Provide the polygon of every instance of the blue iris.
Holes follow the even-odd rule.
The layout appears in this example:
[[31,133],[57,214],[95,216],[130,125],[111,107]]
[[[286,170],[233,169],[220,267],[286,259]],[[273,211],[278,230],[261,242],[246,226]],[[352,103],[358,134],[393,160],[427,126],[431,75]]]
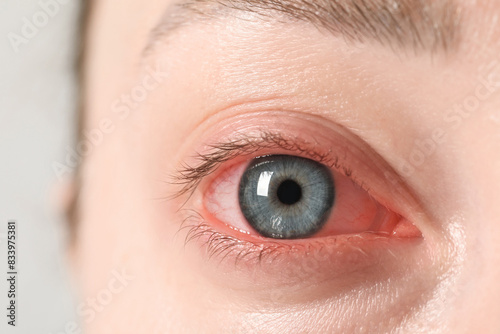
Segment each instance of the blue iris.
[[266,237],[280,239],[293,239],[309,237],[319,231],[325,224],[333,207],[335,198],[335,186],[332,174],[327,167],[315,161],[300,157],[284,155],[273,155],[254,159],[247,168],[242,177],[239,187],[239,203],[243,214],[251,226],[262,235]]

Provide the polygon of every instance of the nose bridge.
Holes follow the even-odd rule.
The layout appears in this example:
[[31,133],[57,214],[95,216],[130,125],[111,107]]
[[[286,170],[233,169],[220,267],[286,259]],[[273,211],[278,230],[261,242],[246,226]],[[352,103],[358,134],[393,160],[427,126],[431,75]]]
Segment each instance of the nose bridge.
[[452,283],[450,303],[448,309],[451,314],[453,333],[475,333],[496,334],[500,333],[500,235],[500,228],[495,231],[485,229],[478,233],[474,241],[469,243],[464,263],[458,271],[456,282]]
[[[471,287],[471,291],[461,305],[461,311],[458,315],[457,323],[465,330],[464,333],[491,333],[493,334],[500,333],[500,296],[499,271],[495,265],[494,273],[490,274],[486,272],[477,272],[478,275],[484,274],[479,280],[475,281],[475,286]],[[460,319],[466,319],[465,323]]]

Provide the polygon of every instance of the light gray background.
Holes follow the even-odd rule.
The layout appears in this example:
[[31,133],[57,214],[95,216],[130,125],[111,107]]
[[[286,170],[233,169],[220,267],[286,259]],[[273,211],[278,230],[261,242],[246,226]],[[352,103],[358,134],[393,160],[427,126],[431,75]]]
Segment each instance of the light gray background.
[[[0,333],[68,333],[64,330],[66,323],[77,320],[73,294],[64,252],[66,245],[64,223],[51,204],[51,193],[58,180],[52,168],[53,161],[64,161],[66,146],[72,144],[73,138],[75,110],[75,89],[73,73],[79,0],[62,1],[58,12],[48,19],[45,25],[41,24],[38,33],[20,46],[17,52],[9,40],[9,33],[20,34],[26,18],[33,23],[33,16],[42,10],[40,3],[54,0],[0,0],[0,263]],[[6,226],[10,218],[18,221],[18,315],[16,328],[7,325],[6,244],[5,240]]]

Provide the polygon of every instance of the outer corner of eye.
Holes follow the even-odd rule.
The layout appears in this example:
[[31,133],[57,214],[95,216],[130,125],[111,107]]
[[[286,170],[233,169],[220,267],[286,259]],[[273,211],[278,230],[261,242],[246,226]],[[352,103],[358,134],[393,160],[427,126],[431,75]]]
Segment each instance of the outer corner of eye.
[[358,234],[366,232],[398,238],[412,238],[421,236],[421,232],[410,222],[381,205],[364,190],[354,184],[350,178],[319,162],[304,157],[289,155],[267,155],[223,169],[209,184],[204,195],[204,206],[208,214],[228,228],[258,237],[274,239],[302,239],[340,235]]

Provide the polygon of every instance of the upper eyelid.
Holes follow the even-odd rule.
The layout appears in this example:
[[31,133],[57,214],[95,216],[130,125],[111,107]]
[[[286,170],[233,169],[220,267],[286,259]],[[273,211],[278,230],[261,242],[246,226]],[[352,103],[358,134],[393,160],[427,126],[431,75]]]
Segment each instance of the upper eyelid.
[[[349,177],[354,184],[366,191],[382,205],[413,221],[432,221],[428,209],[423,205],[403,174],[386,160],[387,156],[381,153],[369,143],[369,136],[361,137],[358,133],[338,122],[333,122],[329,119],[299,112],[268,111],[237,114],[214,123],[205,123],[196,131],[199,135],[197,154],[184,154],[169,173],[165,183],[168,187],[158,196],[163,199],[172,200],[186,196],[182,208],[191,199],[199,185],[220,166],[229,160],[246,156],[248,161],[250,155],[262,152],[260,155],[296,153],[324,164]],[[184,146],[179,152],[187,152]],[[399,201],[391,201],[396,195]]]
[[299,152],[317,161],[342,170],[348,176],[352,176],[352,169],[339,165],[339,157],[333,155],[331,151],[325,152],[312,148],[313,145],[299,138],[285,138],[282,134],[274,132],[262,132],[257,136],[240,135],[239,138],[225,142],[214,144],[209,146],[211,150],[208,153],[198,154],[196,159],[201,162],[195,166],[185,164],[173,175],[171,184],[176,185],[180,185],[182,188],[171,197],[176,198],[191,192],[195,190],[204,177],[209,175],[218,168],[221,164],[238,156],[249,155],[264,149],[283,149],[287,151]]

